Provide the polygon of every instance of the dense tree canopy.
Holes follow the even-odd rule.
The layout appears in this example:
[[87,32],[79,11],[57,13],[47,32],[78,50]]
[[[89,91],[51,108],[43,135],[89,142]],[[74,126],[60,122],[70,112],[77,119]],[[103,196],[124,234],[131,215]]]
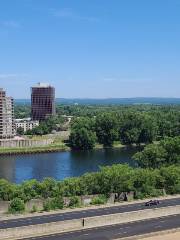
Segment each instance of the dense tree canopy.
[[138,163],[141,167],[150,168],[157,168],[162,165],[166,163],[167,157],[167,153],[165,149],[161,146],[156,144],[150,144],[146,146],[142,152],[139,152],[134,155],[134,158]]
[[163,140],[162,140],[157,144],[151,144],[146,146],[142,152],[139,152],[134,155],[134,159],[138,162],[141,167],[155,168],[159,167],[163,165],[180,164],[180,137],[178,137],[172,138],[168,137]]
[[94,119],[82,117],[83,118],[77,118],[72,124],[71,133],[69,139],[69,144],[72,149],[84,150],[91,149],[95,146],[96,140],[96,135],[94,130],[95,124],[95,123]]
[[123,144],[131,144],[136,143],[134,144],[146,143],[150,143],[154,140],[156,139],[157,131],[157,126],[153,118],[147,114],[145,113],[133,113],[129,112],[131,113],[127,113],[120,118],[120,128],[119,133],[120,139]]
[[[156,140],[158,128],[153,118],[146,113],[130,113],[123,114],[105,113],[97,115],[97,117],[90,118],[86,117],[80,117],[72,124],[70,140],[71,146],[74,146],[77,141],[78,147],[81,143],[81,149],[83,148],[82,145],[84,141],[78,140],[78,136],[80,138],[84,136],[92,136],[96,134],[98,143],[103,144],[104,147],[111,147],[115,141],[119,140],[123,144],[127,145],[134,144],[151,143]],[[93,125],[88,123],[93,122]],[[86,129],[88,130],[88,135],[86,130]],[[78,124],[78,127],[75,126]],[[92,147],[92,143],[90,146]]]
[[80,129],[73,130],[71,133],[69,140],[70,147],[73,149],[77,149],[84,150],[93,149],[95,145],[96,141],[96,136],[94,132],[87,130],[89,129],[84,128],[80,128]]
[[106,147],[112,146],[114,141],[118,139],[118,119],[116,115],[115,114],[105,113],[104,114],[98,115],[96,119],[96,132],[98,140],[99,143],[104,145]]

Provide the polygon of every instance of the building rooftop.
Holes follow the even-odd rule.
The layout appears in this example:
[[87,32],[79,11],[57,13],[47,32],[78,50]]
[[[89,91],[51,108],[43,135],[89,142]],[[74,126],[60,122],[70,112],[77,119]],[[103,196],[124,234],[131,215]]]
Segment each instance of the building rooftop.
[[50,84],[46,83],[40,83],[40,82],[36,85],[32,87],[34,87],[39,88],[37,87],[42,88],[52,87]]
[[30,122],[31,124],[31,122],[38,123],[39,121],[38,120],[34,121],[30,118],[25,118],[21,119],[15,119],[15,122],[18,123]]

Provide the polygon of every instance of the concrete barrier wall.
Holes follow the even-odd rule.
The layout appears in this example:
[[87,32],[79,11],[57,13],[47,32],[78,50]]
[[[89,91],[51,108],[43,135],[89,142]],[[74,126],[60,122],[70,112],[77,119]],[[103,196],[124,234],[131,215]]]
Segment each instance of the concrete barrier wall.
[[63,221],[41,224],[13,228],[5,229],[0,229],[0,239],[2,240],[11,239],[15,240],[16,239],[22,239],[28,237],[33,237],[38,236],[47,235],[75,230],[80,230],[90,228],[103,226],[130,222],[148,219],[162,217],[171,215],[180,214],[180,206],[171,206],[171,207],[152,209],[143,210],[124,213],[113,214],[100,216],[86,218],[84,219],[79,219]]
[[11,239],[15,240],[16,239],[22,239],[28,237],[37,236],[41,236],[47,234],[61,233],[61,232],[74,230],[78,230],[82,229],[82,219],[78,219],[76,220],[69,220],[65,221],[48,223],[44,224],[33,225],[20,227],[4,229],[0,229],[0,239],[2,240]]
[[0,140],[0,147],[4,148],[15,147],[19,148],[22,147],[32,147],[45,146],[50,144],[54,141],[52,139],[36,140],[30,140],[24,139],[26,140]]
[[4,213],[8,211],[9,203],[8,201],[0,201],[0,213]]
[[34,206],[39,212],[39,210],[43,210],[43,205],[46,200],[44,199],[31,199],[30,201],[26,202],[25,207],[26,211],[32,211],[33,209]]
[[[43,205],[48,199],[52,199],[53,198],[50,198],[46,199],[32,199],[25,203],[25,210],[29,212],[31,212],[33,210],[33,206],[39,211],[43,210]],[[92,200],[94,198],[100,195],[97,194],[95,195],[86,195],[79,197],[82,205],[85,205],[83,206],[90,204],[90,203]],[[8,212],[9,204],[10,206],[10,201],[0,201],[0,214],[6,213]],[[64,197],[64,204],[67,208],[68,206],[70,201],[70,197]],[[109,203],[114,203],[114,198],[109,200]]]
[[[26,211],[30,212],[31,211],[33,210],[33,206],[35,206],[35,207],[39,212],[39,210],[43,210],[43,203],[47,200],[43,199],[31,199],[31,200],[25,203],[25,207]],[[9,208],[10,202],[11,201],[0,201],[0,214],[2,214],[7,213]]]
[[95,227],[102,226],[117,224],[130,222],[148,219],[155,218],[172,215],[179,214],[180,214],[180,206],[170,206],[172,207],[157,208],[144,210],[136,211],[131,212],[123,213],[112,214],[94,217],[85,218],[84,221],[84,227],[87,228],[91,228]]

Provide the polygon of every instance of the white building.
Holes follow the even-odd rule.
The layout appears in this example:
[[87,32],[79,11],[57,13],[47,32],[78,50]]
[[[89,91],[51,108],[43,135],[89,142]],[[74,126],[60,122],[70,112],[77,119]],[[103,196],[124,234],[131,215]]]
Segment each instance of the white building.
[[34,121],[30,119],[32,118],[27,118],[23,119],[15,119],[15,126],[16,132],[18,128],[22,128],[24,131],[25,133],[27,130],[31,130],[36,127],[39,126],[39,121]]
[[13,138],[15,134],[14,121],[14,113],[13,98],[9,97],[6,96],[6,92],[1,88],[0,89],[0,139],[4,139]]

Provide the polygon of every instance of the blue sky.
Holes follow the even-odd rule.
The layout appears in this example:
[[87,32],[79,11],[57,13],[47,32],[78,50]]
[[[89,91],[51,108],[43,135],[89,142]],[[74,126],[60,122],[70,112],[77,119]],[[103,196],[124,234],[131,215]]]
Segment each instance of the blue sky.
[[30,98],[30,86],[38,82],[48,82],[56,87],[56,96],[70,98],[76,97],[85,98],[132,97],[180,97],[180,0],[174,0],[61,0],[0,0],[0,86],[6,89],[8,94],[16,98]]

